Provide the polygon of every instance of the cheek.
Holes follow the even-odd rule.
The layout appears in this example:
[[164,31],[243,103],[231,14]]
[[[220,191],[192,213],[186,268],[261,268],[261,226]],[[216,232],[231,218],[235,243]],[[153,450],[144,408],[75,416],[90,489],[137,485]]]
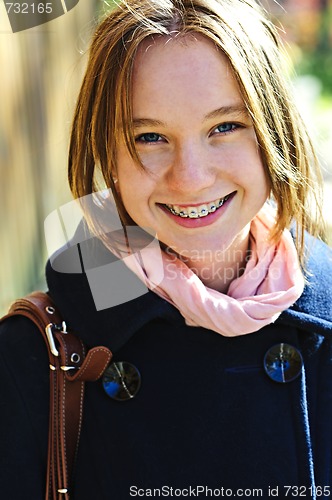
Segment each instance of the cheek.
[[138,192],[137,186],[140,186],[142,174],[142,170],[136,166],[134,162],[128,153],[124,152],[120,149],[118,156],[117,162],[117,166],[118,188],[122,198],[125,200],[129,197],[132,198],[132,194],[136,192],[136,196]]
[[120,196],[125,209],[133,220],[137,223],[137,217],[147,212],[147,208],[151,196],[153,192],[153,188],[150,175],[139,167],[137,167],[133,164],[128,164],[119,169],[118,174],[118,183]]
[[247,147],[239,146],[235,147],[228,151],[224,158],[225,169],[237,184],[244,186],[252,186],[264,183],[266,178],[265,170],[259,150],[255,145],[252,144]]

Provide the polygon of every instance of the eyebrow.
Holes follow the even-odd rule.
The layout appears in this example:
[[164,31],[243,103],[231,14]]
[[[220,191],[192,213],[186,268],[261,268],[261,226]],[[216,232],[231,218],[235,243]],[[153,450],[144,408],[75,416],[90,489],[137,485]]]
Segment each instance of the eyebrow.
[[[221,107],[208,113],[208,114],[204,116],[204,121],[206,121],[215,118],[219,118],[223,116],[235,115],[241,117],[249,117],[249,112],[244,104],[240,103],[241,104],[230,105]],[[155,119],[143,118],[133,118],[133,124],[134,128],[137,128],[149,126],[153,126],[157,127],[166,125],[163,122]]]
[[248,108],[247,110],[246,106],[242,103],[238,104],[226,106],[223,106],[205,115],[204,120],[208,120],[213,118],[217,118],[223,115],[233,115],[245,117],[249,116]]
[[158,120],[145,118],[136,118],[138,119],[133,119],[133,126],[136,128],[147,126],[160,126],[164,125],[164,123]]

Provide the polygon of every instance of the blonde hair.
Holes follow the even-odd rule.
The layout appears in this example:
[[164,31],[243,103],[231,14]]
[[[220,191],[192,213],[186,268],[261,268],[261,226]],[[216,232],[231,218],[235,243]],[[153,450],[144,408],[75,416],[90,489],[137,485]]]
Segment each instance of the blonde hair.
[[[104,184],[112,190],[123,224],[132,223],[116,191],[112,176],[117,173],[116,156],[119,137],[124,136],[130,155],[140,164],[135,145],[132,128],[132,94],[131,83],[133,62],[138,48],[142,41],[152,36],[171,36],[192,33],[199,33],[211,40],[227,57],[235,75],[245,104],[252,118],[265,167],[271,187],[271,195],[277,206],[277,221],[271,237],[278,241],[282,231],[294,222],[296,229],[296,243],[301,262],[304,262],[304,230],[316,235],[320,233],[321,179],[319,165],[310,139],[292,98],[282,61],[281,46],[277,30],[254,0],[123,0],[106,16],[97,29],[93,38],[86,72],[79,95],[72,130],[69,157],[69,182],[74,197],[81,197],[98,191],[97,173],[101,174]],[[97,221],[89,220],[92,228]]]

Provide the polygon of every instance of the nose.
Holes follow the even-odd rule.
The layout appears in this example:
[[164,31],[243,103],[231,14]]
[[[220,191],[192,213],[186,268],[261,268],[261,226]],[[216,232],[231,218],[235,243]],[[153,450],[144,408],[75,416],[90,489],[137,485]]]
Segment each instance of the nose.
[[168,188],[174,192],[185,193],[196,193],[203,191],[213,185],[215,180],[215,171],[209,154],[204,145],[198,142],[189,141],[185,144],[182,144],[175,148],[172,161],[166,173]]

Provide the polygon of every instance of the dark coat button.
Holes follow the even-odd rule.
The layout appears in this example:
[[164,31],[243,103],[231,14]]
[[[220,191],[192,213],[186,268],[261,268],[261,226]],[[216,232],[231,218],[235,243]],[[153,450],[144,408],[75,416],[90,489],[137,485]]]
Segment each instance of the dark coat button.
[[134,398],[140,388],[141,382],[141,377],[137,368],[129,362],[123,361],[118,361],[110,364],[105,371],[102,380],[103,387],[108,396],[117,401],[125,401]]
[[294,346],[284,343],[280,343],[270,348],[265,355],[264,360],[264,368],[266,373],[273,381],[281,383],[287,383],[292,381],[300,375],[303,364],[303,359],[301,353]]

